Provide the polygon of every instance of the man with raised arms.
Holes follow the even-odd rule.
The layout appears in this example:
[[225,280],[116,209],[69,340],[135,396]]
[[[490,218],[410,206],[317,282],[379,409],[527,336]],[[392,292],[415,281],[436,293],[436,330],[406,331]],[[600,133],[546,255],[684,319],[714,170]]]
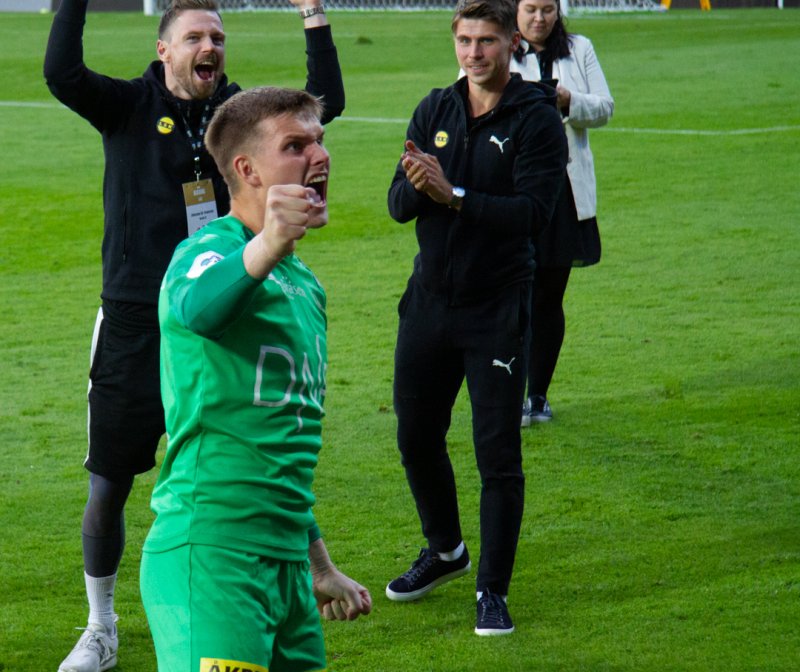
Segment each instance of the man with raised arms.
[[[160,19],[155,59],[141,77],[130,80],[113,78],[90,69],[84,64],[82,38],[89,0],[62,0],[53,22],[44,65],[45,78],[53,96],[91,123],[102,136],[105,158],[103,190],[104,215],[102,305],[98,313],[92,342],[89,397],[89,443],[85,466],[89,473],[89,492],[82,523],[84,577],[89,606],[88,623],[77,644],[60,666],[58,672],[98,672],[116,666],[118,646],[114,590],[125,543],[124,508],[135,477],[154,467],[156,449],[164,432],[164,416],[159,387],[159,335],[156,306],[160,282],[177,244],[212,219],[229,211],[228,189],[203,144],[203,136],[215,108],[241,89],[225,77],[226,36],[216,0],[173,0]],[[290,0],[299,9],[306,39],[308,76],[305,89],[324,100],[323,124],[342,113],[344,93],[338,58],[321,0]],[[269,59],[270,39],[264,38],[264,59]]]

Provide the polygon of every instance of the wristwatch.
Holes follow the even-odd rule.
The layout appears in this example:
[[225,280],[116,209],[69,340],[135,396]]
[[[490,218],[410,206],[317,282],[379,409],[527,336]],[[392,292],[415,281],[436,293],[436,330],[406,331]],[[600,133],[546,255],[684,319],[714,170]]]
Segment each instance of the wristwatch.
[[457,209],[461,204],[465,195],[465,190],[461,187],[454,186],[452,189],[452,196],[450,201],[448,205],[450,208]]

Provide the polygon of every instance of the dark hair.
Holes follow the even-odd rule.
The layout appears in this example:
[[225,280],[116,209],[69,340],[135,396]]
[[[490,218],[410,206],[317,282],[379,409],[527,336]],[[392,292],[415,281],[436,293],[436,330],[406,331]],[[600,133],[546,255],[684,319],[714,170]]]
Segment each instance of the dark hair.
[[[544,54],[551,60],[568,57],[571,51],[571,35],[567,30],[567,19],[561,14],[561,5],[560,0],[554,0],[557,11],[557,18],[549,35],[545,42]],[[526,0],[517,0],[517,9],[522,3]]]
[[158,31],[158,39],[163,40],[165,35],[167,34],[172,24],[183,12],[193,10],[208,11],[215,12],[221,18],[218,4],[216,0],[172,0],[169,6],[164,12],[160,20]]
[[484,20],[496,23],[507,36],[512,37],[517,30],[516,23],[516,3],[512,0],[459,0],[456,6],[451,24],[451,30],[455,34],[458,22],[462,19]]
[[570,55],[571,45],[570,33],[566,29],[566,19],[562,16],[559,2],[556,2],[559,8],[557,18],[552,30],[545,43],[545,50],[552,55],[553,59],[568,57]]
[[287,114],[303,117],[320,119],[323,111],[323,106],[319,99],[302,90],[274,87],[258,87],[237,93],[217,108],[205,134],[205,144],[233,195],[238,189],[238,184],[232,162],[234,157],[262,139],[256,131],[256,126],[263,120]]

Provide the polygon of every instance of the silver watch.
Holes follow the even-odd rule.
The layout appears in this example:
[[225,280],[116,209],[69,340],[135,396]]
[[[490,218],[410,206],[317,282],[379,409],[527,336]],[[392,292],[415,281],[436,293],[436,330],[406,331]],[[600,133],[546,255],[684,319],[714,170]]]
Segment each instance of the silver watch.
[[451,199],[448,205],[451,208],[457,208],[461,203],[465,195],[465,190],[461,187],[454,186],[452,189],[452,194]]

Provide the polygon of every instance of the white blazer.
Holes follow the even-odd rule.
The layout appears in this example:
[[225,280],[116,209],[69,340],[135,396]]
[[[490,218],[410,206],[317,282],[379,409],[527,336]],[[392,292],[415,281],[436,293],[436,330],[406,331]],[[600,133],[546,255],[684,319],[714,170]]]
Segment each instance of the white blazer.
[[[569,147],[569,161],[567,169],[575,201],[578,221],[596,216],[597,205],[596,186],[593,157],[589,144],[587,129],[605,125],[614,113],[614,102],[590,39],[580,35],[570,35],[570,56],[554,61],[552,76],[571,93],[569,116],[563,118]],[[539,81],[541,77],[538,61],[534,53],[524,56],[521,63],[511,58],[511,71],[520,73],[524,80]]]

